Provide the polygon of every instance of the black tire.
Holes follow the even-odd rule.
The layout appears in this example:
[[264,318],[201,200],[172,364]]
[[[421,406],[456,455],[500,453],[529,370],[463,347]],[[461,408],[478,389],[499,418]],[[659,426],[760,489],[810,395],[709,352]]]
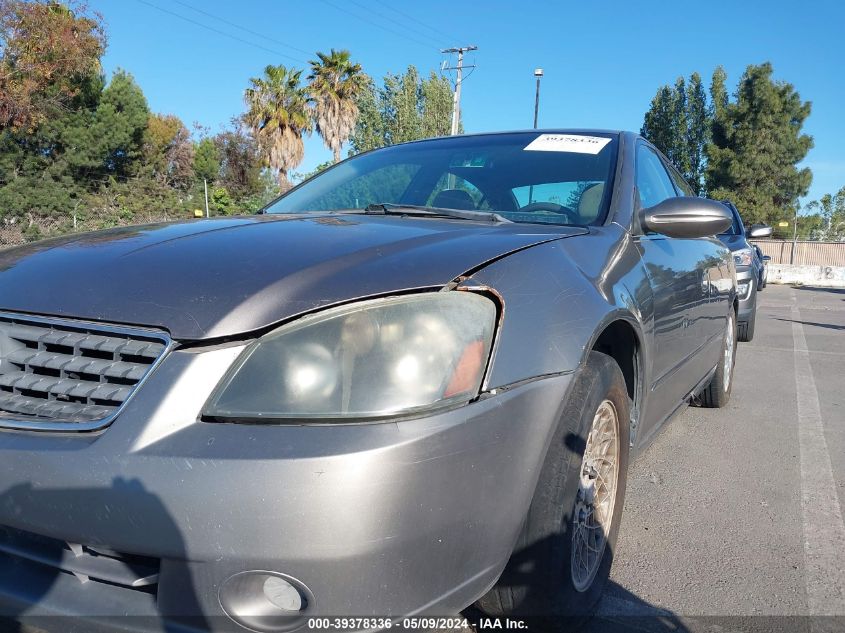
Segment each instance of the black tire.
[[[630,404],[622,372],[613,358],[597,352],[590,352],[585,368],[579,373],[561,413],[543,465],[529,511],[511,557],[497,584],[476,603],[476,607],[489,616],[530,616],[532,623],[548,630],[568,630],[584,621],[593,613],[607,582],[613,557],[624,501],[629,453]],[[576,590],[571,571],[573,544],[573,519],[579,487],[583,456],[588,435],[599,407],[606,399],[612,403],[617,413],[618,462],[618,478],[611,523],[598,571],[584,591]]]
[[725,359],[727,351],[727,330],[723,342],[722,349],[716,370],[710,382],[700,395],[700,401],[703,406],[709,408],[720,408],[726,406],[730,399],[732,390],[737,343],[737,329],[735,312],[731,310],[729,316],[730,322],[728,326],[732,332],[733,350],[730,372],[725,371],[726,364]]
[[756,297],[754,303],[754,304],[750,317],[748,321],[740,322],[738,324],[738,340],[741,342],[750,342],[753,340],[754,336],[756,321]]
[[738,340],[741,342],[750,342],[753,340],[755,329],[756,315],[753,315],[750,321],[738,323]]

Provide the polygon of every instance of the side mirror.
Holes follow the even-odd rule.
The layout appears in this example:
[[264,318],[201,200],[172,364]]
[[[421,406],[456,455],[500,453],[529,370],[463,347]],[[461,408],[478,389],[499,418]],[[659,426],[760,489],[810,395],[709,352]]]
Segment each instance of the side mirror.
[[752,226],[749,232],[749,236],[755,238],[762,238],[771,237],[773,233],[773,228],[764,224],[758,224]]
[[733,224],[733,217],[731,211],[722,203],[702,198],[690,197],[675,197],[669,198],[658,204],[643,210],[643,223],[647,229],[670,237],[685,238],[697,238],[715,235],[728,229]]
[[767,255],[765,255],[761,258],[764,259],[762,260],[767,262],[771,260],[771,257]]

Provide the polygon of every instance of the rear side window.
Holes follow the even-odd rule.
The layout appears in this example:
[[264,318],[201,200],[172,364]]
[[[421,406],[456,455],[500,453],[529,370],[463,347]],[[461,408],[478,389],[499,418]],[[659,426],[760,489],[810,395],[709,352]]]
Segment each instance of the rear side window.
[[671,197],[675,197],[676,193],[671,180],[659,156],[646,145],[640,144],[637,148],[636,184],[642,208],[651,207]]

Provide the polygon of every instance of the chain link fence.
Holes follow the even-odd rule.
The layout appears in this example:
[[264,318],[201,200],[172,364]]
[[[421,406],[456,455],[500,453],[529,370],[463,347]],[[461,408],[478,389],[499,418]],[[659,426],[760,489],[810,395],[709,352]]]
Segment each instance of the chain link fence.
[[91,212],[87,217],[76,219],[64,217],[37,216],[5,218],[0,218],[0,249],[7,248],[40,239],[85,232],[120,226],[126,226],[164,222],[180,219],[187,219],[182,215],[178,215],[159,213],[148,214],[143,217],[127,218],[122,218],[112,213],[101,213]]

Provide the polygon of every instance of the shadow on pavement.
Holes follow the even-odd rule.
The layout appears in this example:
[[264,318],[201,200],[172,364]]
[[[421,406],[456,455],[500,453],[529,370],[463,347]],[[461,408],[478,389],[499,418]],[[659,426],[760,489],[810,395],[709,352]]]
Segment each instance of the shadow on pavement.
[[773,317],[776,320],[787,322],[799,323],[810,326],[828,329],[839,330],[845,330],[845,325],[840,325],[823,323],[800,320],[796,320],[777,317]]
[[845,294],[845,289],[839,288],[820,287],[804,286],[792,286],[796,290],[803,291],[807,291],[820,293],[837,294]]

